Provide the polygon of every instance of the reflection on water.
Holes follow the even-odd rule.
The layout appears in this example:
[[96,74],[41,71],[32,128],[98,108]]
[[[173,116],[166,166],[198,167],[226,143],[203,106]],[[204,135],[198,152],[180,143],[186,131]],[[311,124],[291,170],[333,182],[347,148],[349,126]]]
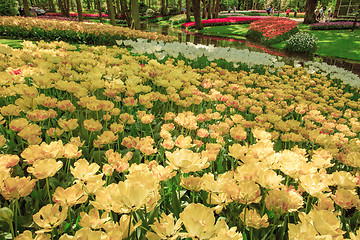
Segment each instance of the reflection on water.
[[[276,49],[272,49],[259,44],[251,42],[247,40],[243,40],[227,38],[212,36],[205,35],[198,33],[189,32],[183,29],[173,28],[168,25],[161,25],[154,23],[142,23],[141,30],[151,32],[156,32],[164,35],[168,35],[177,37],[179,42],[191,42],[195,44],[209,45],[213,45],[216,47],[229,47],[239,49],[249,49],[250,51],[265,52],[274,55],[285,57],[290,61],[298,60],[300,62],[312,60],[308,58],[310,57],[305,57],[297,55],[289,55],[283,52]],[[346,69],[360,75],[360,63],[356,63],[334,58],[328,57],[322,57],[323,61],[331,65],[335,65]]]

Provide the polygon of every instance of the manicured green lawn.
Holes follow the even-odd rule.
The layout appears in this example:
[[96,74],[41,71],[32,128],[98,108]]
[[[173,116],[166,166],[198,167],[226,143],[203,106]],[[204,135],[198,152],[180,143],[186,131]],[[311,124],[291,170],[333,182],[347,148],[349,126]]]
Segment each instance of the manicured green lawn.
[[3,44],[5,44],[13,48],[20,48],[22,47],[21,42],[22,44],[23,40],[19,40],[5,39],[0,39],[0,43]]
[[[300,31],[306,31],[314,35],[318,38],[318,49],[316,53],[321,56],[327,56],[350,59],[356,61],[360,61],[360,30],[358,29],[353,32],[350,30],[309,30],[309,27],[307,25],[299,24]],[[223,26],[205,27],[201,32],[208,35],[212,35],[235,38],[245,38],[245,37],[249,24],[239,24],[237,25],[229,25]],[[276,48],[285,49],[286,41],[279,43],[271,46]]]
[[206,27],[200,31],[201,33],[209,35],[214,35],[218,36],[235,38],[240,39],[245,39],[246,34],[248,30],[249,24],[238,24],[234,25],[218,26]]
[[299,26],[301,30],[306,31],[312,34],[318,38],[318,49],[316,53],[322,56],[327,56],[345,58],[360,61],[360,30],[358,29],[352,32],[349,30],[309,30],[307,26],[300,24]]

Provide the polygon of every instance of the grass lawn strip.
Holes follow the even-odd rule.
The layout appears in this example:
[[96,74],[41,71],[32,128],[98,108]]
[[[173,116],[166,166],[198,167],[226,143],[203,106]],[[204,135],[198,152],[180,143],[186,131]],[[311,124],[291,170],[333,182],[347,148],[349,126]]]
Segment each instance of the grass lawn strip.
[[22,47],[21,42],[22,44],[23,40],[19,40],[7,39],[0,39],[0,43],[3,44],[5,44],[13,48],[20,48]]

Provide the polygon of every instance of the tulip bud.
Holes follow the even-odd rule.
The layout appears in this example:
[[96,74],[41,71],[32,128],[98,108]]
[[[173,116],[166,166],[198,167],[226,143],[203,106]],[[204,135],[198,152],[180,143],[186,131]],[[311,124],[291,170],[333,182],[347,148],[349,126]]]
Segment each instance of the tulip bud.
[[0,221],[4,221],[7,222],[11,221],[11,223],[14,215],[14,214],[12,210],[6,207],[4,207],[0,209]]

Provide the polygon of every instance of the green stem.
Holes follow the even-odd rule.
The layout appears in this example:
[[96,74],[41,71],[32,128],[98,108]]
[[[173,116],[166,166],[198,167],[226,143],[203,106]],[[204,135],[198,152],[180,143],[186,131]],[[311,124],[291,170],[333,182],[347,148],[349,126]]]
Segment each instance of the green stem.
[[45,178],[46,182],[47,191],[49,199],[49,202],[52,203],[52,200],[50,192],[49,183],[48,178]]
[[129,225],[128,228],[128,239],[130,239],[130,232],[132,217],[132,210],[130,213]]
[[312,201],[311,197],[312,196],[308,195],[307,203],[306,204],[305,213],[307,214],[309,211],[309,206],[311,205]]
[[16,237],[15,234],[13,225],[12,221],[7,221],[8,225],[10,226],[10,230],[12,235],[12,239],[14,239]]
[[68,219],[70,226],[70,227],[72,234],[75,234],[74,229],[72,227],[72,223],[71,212],[71,208],[69,208],[68,211]]
[[15,231],[13,230],[14,231],[14,235],[12,236],[16,236],[17,234],[17,230],[18,214],[18,199],[15,199],[14,202],[14,209],[13,211],[14,215],[14,219]]
[[244,209],[244,223],[243,221],[244,225],[243,227],[243,231],[245,234],[246,226],[246,216],[247,204]]

